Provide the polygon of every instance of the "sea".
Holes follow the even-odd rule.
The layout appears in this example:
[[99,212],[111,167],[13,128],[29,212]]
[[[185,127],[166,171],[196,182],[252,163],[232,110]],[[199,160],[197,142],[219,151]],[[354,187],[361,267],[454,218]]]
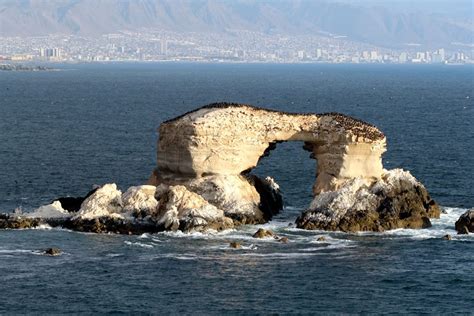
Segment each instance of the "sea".
[[[401,314],[474,315],[474,234],[457,236],[453,225],[461,214],[474,206],[474,66],[440,65],[217,64],[189,63],[96,63],[55,65],[56,71],[20,72],[0,72],[0,212],[30,211],[60,196],[83,196],[96,184],[115,183],[123,190],[146,182],[156,163],[157,127],[164,121],[209,103],[225,101],[243,103],[290,112],[340,112],[376,125],[386,134],[388,147],[384,160],[385,169],[400,168],[408,170],[423,183],[445,212],[426,230],[399,229],[380,233],[349,233],[299,230],[292,224],[310,202],[317,164],[298,142],[282,143],[252,171],[257,175],[274,177],[284,195],[285,209],[268,224],[242,227],[222,232],[196,233],[170,232],[137,236],[81,233],[44,226],[37,229],[0,231],[0,314],[191,314],[292,315]],[[289,239],[287,245],[271,239],[255,239],[250,236],[261,226]],[[42,250],[57,246],[64,252],[57,257],[44,256]],[[242,249],[230,249],[229,242],[241,242]],[[445,234],[452,234],[452,240],[442,240]]]

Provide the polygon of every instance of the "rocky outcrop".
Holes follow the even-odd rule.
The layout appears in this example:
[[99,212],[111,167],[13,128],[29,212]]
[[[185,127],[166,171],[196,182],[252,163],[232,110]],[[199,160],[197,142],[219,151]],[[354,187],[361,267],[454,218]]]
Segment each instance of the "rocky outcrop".
[[455,228],[458,233],[459,234],[463,234],[474,233],[474,209],[471,209],[462,214],[455,224]]
[[441,212],[439,207],[430,197],[424,186],[413,177],[409,172],[398,169],[384,172],[380,180],[373,182],[368,182],[361,178],[349,180],[337,190],[322,193],[315,197],[310,206],[296,221],[297,227],[306,229],[337,230],[348,232],[365,231],[382,231],[399,228],[425,228],[431,226],[429,218],[439,218]]
[[372,125],[338,113],[316,114],[297,114],[274,111],[246,105],[222,103],[209,105],[160,124],[157,165],[146,185],[134,186],[122,193],[115,184],[107,184],[90,192],[85,198],[61,198],[29,215],[12,215],[0,217],[0,228],[24,228],[35,227],[44,223],[76,230],[103,233],[109,232],[131,234],[169,230],[195,231],[228,229],[243,224],[261,224],[268,221],[283,208],[282,196],[278,185],[269,177],[263,179],[251,174],[251,170],[281,141],[302,141],[304,149],[311,152],[311,157],[317,160],[316,180],[313,186],[314,202],[296,221],[299,228],[351,231],[368,230],[378,231],[396,228],[421,228],[430,226],[429,217],[439,217],[439,209],[422,184],[406,172],[399,170],[385,171],[382,165],[382,155],[386,149],[385,135]]

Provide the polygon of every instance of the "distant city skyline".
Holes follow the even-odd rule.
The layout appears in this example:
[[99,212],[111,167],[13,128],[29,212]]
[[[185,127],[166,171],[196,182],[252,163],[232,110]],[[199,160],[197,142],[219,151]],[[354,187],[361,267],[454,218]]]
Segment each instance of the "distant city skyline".
[[53,1],[29,0],[22,1],[0,0],[0,59],[15,61],[56,61],[79,62],[106,61],[207,61],[250,62],[304,62],[357,63],[362,62],[395,63],[471,63],[474,58],[474,25],[471,1],[459,0],[446,1],[366,0],[351,1],[305,0],[237,0],[233,1],[215,0],[62,0]]
[[90,38],[74,36],[55,36],[28,38],[13,38],[5,39],[0,54],[0,61],[97,62],[122,61],[183,61],[206,62],[259,62],[282,63],[454,63],[473,63],[472,52],[460,50],[447,50],[443,48],[424,50],[417,46],[411,46],[404,49],[393,50],[355,43],[338,38],[288,37],[265,36],[257,33],[250,33],[234,42],[212,37],[205,37],[194,34],[159,33],[144,31],[140,33],[125,33],[104,35],[99,38]]

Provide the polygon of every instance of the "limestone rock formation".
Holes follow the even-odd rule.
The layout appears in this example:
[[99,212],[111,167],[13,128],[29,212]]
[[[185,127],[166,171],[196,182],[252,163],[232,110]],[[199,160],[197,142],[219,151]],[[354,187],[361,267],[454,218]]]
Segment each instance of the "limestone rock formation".
[[474,233],[474,209],[471,209],[462,214],[455,224],[455,228],[458,233],[459,234],[463,234]]
[[376,127],[358,120],[337,113],[321,114],[297,114],[280,112],[244,105],[223,103],[206,106],[163,123],[160,127],[159,132],[157,167],[149,180],[149,184],[158,185],[182,185],[201,196],[211,204],[224,211],[225,216],[231,218],[235,224],[254,224],[266,222],[282,209],[283,203],[278,186],[270,178],[261,179],[249,173],[257,165],[260,158],[267,155],[280,141],[303,141],[305,150],[312,151],[312,157],[318,160],[318,168],[313,193],[318,194],[337,189],[348,180],[358,177],[367,182],[375,181],[380,178],[383,170],[381,156],[385,149],[385,136]]
[[157,168],[150,179],[150,184],[173,183],[211,176],[237,176],[246,173],[257,165],[259,159],[275,147],[275,143],[286,141],[305,141],[305,149],[312,152],[318,163],[317,179],[313,189],[315,194],[336,189],[347,180],[359,177],[369,180],[379,179],[383,170],[381,156],[385,151],[386,143],[385,135],[374,126],[338,113],[318,114],[297,114],[280,112],[244,105],[223,103],[208,105],[161,124],[159,132]]
[[337,190],[322,193],[315,197],[310,206],[296,221],[297,227],[307,229],[336,230],[349,232],[364,231],[381,231],[399,228],[425,228],[431,226],[429,218],[440,218],[440,208],[430,197],[424,186],[413,177],[409,172],[398,169],[384,172],[381,178],[375,182],[368,182],[359,177],[348,181]]

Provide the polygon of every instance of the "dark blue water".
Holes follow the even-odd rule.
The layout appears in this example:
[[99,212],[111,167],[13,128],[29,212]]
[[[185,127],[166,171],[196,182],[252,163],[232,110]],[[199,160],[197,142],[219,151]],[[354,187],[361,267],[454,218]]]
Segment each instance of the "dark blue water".
[[[63,71],[26,73],[0,72],[0,211],[8,211],[18,207],[30,210],[59,196],[84,194],[95,184],[115,182],[124,190],[129,186],[144,183],[155,166],[157,131],[160,122],[205,104],[218,101],[240,102],[293,112],[341,112],[377,125],[387,135],[388,149],[383,161],[387,169],[402,167],[410,171],[425,184],[433,197],[449,211],[428,230],[399,230],[382,234],[350,234],[301,231],[288,226],[311,200],[311,191],[316,165],[298,143],[281,143],[254,171],[259,174],[273,176],[283,189],[287,209],[267,226],[290,239],[289,245],[249,237],[258,227],[243,227],[239,230],[212,235],[163,234],[138,236],[95,235],[56,230],[0,231],[0,313],[122,312],[185,313],[368,313],[472,313],[474,242],[473,236],[457,237],[450,242],[439,239],[445,233],[454,234],[454,221],[467,208],[474,206],[474,68],[466,66],[307,65],[119,64],[61,66]],[[66,253],[54,258],[41,256],[38,250],[53,246],[60,247]],[[243,250],[229,250],[228,241],[242,241]],[[322,234],[329,240],[324,243],[315,241]]]

